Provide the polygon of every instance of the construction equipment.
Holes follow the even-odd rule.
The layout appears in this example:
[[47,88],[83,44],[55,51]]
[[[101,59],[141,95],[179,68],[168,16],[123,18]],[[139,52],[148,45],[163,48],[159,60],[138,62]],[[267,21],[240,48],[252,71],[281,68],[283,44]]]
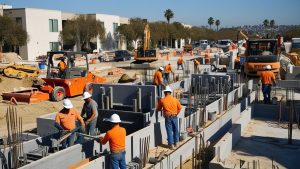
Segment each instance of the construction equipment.
[[11,65],[13,66],[9,66],[3,69],[3,74],[8,77],[22,79],[26,77],[38,77],[40,73],[39,69],[35,67],[28,65]]
[[[9,100],[13,97],[18,102],[22,102],[29,103],[41,101],[50,99],[54,101],[59,101],[67,97],[71,97],[83,94],[84,91],[88,91],[91,92],[92,88],[92,83],[102,83],[106,81],[106,79],[92,74],[89,70],[89,65],[87,55],[85,52],[57,51],[59,52],[48,52],[47,55],[48,60],[47,73],[46,78],[41,78],[46,82],[38,88],[41,91],[33,90],[27,90],[15,92],[5,93],[2,94],[3,100]],[[66,59],[66,68],[63,73],[58,71],[60,71],[57,65],[59,59],[64,58]]]
[[187,53],[188,53],[193,50],[193,46],[190,44],[183,46],[183,51]]
[[277,47],[277,39],[256,39],[252,40],[247,40],[247,45],[245,53],[245,56],[241,56],[241,60],[244,60],[244,66],[243,64],[245,74],[253,76],[260,76],[260,73],[265,69],[263,68],[267,65],[271,65],[272,68],[271,71],[278,75],[280,67],[280,65]]
[[[92,74],[89,70],[89,66],[87,54],[83,52],[59,51],[57,52],[48,52],[47,55],[48,60],[47,73],[46,78],[43,78],[46,84],[41,87],[40,90],[48,94],[49,92],[51,100],[55,101],[59,101],[67,97],[72,97],[77,95],[81,95],[84,91],[91,90],[91,83],[102,83],[106,81],[106,79]],[[54,63],[58,60],[62,58],[62,57],[67,60],[66,63],[67,67],[62,76],[58,78],[59,70]]]
[[150,62],[158,60],[158,51],[155,49],[150,49],[150,29],[148,24],[146,24],[144,30],[144,32],[143,45],[142,45],[138,47],[134,57],[135,61],[135,62],[139,62],[141,63],[146,62]]

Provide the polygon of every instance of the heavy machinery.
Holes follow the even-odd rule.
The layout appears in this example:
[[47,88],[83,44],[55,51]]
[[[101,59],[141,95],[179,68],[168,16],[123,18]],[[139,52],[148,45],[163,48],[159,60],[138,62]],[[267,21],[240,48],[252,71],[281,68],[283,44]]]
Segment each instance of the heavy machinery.
[[3,69],[3,74],[8,77],[22,79],[26,77],[38,77],[40,74],[40,72],[38,68],[28,65],[11,65],[13,66],[9,66]]
[[158,51],[155,49],[150,49],[150,29],[148,24],[146,24],[144,30],[144,32],[143,45],[141,45],[138,47],[134,57],[136,63],[150,62],[158,60]]
[[245,60],[243,65],[244,69],[244,73],[251,76],[260,76],[260,73],[265,69],[263,68],[267,65],[271,65],[272,69],[270,70],[273,72],[277,75],[279,73],[280,65],[277,46],[277,39],[256,39],[252,40],[247,40],[245,55],[246,56],[241,56],[241,60]]
[[[47,73],[46,78],[41,78],[46,82],[39,87],[39,91],[23,91],[19,92],[3,93],[2,96],[4,100],[10,100],[11,98],[15,98],[17,102],[28,102],[26,103],[37,102],[43,100],[48,100],[49,98],[54,101],[59,101],[67,97],[71,97],[75,96],[80,95],[85,91],[90,91],[93,83],[102,83],[106,81],[106,79],[92,74],[89,70],[89,66],[87,54],[84,52],[59,51],[57,52],[48,52],[47,55],[48,62],[47,67]],[[66,68],[63,72],[59,72],[58,63],[63,57],[65,61]],[[31,100],[33,96],[36,99]]]

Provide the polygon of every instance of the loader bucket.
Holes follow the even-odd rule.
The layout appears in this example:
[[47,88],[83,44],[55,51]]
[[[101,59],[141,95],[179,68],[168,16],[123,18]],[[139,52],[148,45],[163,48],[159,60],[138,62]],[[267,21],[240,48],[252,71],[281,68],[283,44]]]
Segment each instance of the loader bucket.
[[22,90],[11,92],[2,93],[2,99],[6,101],[10,101],[13,97],[17,102],[25,103],[29,103],[27,104],[40,102],[45,100],[49,100],[49,95],[50,94],[41,92],[36,89],[25,89],[27,90]]

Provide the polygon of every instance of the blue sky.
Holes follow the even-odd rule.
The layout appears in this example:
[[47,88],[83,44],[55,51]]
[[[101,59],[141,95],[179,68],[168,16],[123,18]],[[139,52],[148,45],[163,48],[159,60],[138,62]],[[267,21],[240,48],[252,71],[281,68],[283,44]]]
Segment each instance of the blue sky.
[[252,25],[261,24],[264,19],[274,19],[277,24],[285,25],[300,24],[300,0],[231,0],[0,0],[0,4],[8,4],[14,7],[24,7],[50,9],[59,10],[67,12],[86,13],[100,13],[118,15],[126,17],[139,17],[148,19],[150,21],[165,20],[162,13],[168,8],[172,10],[175,14],[174,18],[170,21],[177,21],[197,26],[207,26],[207,20],[210,16],[221,21],[221,27],[227,27],[243,25]]

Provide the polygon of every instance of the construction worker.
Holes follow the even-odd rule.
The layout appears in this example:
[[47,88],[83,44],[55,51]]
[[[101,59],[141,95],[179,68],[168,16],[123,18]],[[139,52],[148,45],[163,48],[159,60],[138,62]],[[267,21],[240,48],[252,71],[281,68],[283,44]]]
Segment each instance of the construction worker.
[[65,71],[67,67],[67,66],[64,60],[66,59],[63,57],[61,57],[61,60],[58,64],[59,74],[57,75],[61,78],[65,77]]
[[84,102],[85,102],[82,109],[81,114],[82,117],[86,116],[84,119],[86,127],[86,130],[90,135],[95,136],[96,134],[95,130],[96,128],[97,121],[98,115],[98,110],[97,112],[98,106],[98,105],[91,97],[93,96],[88,92],[84,92],[83,97]]
[[180,66],[182,70],[184,70],[183,65],[184,62],[182,57],[180,56],[177,61],[177,69],[178,71]]
[[163,115],[165,118],[165,128],[166,126],[168,144],[170,149],[175,149],[179,140],[178,120],[178,118],[177,116],[181,110],[182,107],[178,99],[177,99],[172,96],[171,95],[172,91],[170,87],[168,85],[164,91],[165,97],[163,98],[158,102],[157,111],[163,111]]
[[121,121],[119,115],[115,114],[113,114],[108,121],[112,124],[112,126],[110,130],[106,132],[104,138],[100,138],[100,142],[101,144],[105,144],[109,141],[109,145],[111,154],[110,158],[111,166],[112,169],[126,169],[125,150],[126,128],[120,127],[119,123],[121,123]]
[[157,86],[157,88],[158,96],[161,97],[162,85],[164,85],[163,82],[162,71],[163,73],[164,69],[165,68],[161,67],[155,72],[153,80],[153,84]]
[[237,57],[234,62],[234,69],[239,70],[240,70],[241,66],[240,60],[240,56],[238,54]]
[[164,71],[164,76],[165,84],[169,84],[169,83],[170,79],[169,81],[170,77],[170,73],[174,74],[173,69],[172,71],[172,67],[170,63],[167,63],[169,64],[165,66]]
[[199,70],[199,66],[200,62],[196,59],[192,60],[194,61],[194,73],[196,73],[201,72]]
[[[55,119],[55,127],[59,130],[61,134],[65,134],[71,132],[76,132],[73,130],[76,130],[76,120],[77,120],[81,123],[81,127],[84,132],[85,124],[82,117],[80,115],[74,108],[73,110],[73,105],[69,99],[64,99],[63,102],[63,106],[64,108],[57,113]],[[69,147],[73,145],[74,145],[75,139],[75,134],[73,133],[62,143],[63,145],[63,147],[67,147],[66,145],[66,141]]]
[[[271,66],[270,65],[266,65],[268,66],[265,66],[265,71],[262,72],[261,75],[262,90],[264,99],[264,104],[270,104],[271,102],[270,95],[271,91],[271,87],[274,82],[274,85],[276,85],[275,79],[275,75],[274,74],[271,70]],[[259,84],[260,86],[260,81]]]

